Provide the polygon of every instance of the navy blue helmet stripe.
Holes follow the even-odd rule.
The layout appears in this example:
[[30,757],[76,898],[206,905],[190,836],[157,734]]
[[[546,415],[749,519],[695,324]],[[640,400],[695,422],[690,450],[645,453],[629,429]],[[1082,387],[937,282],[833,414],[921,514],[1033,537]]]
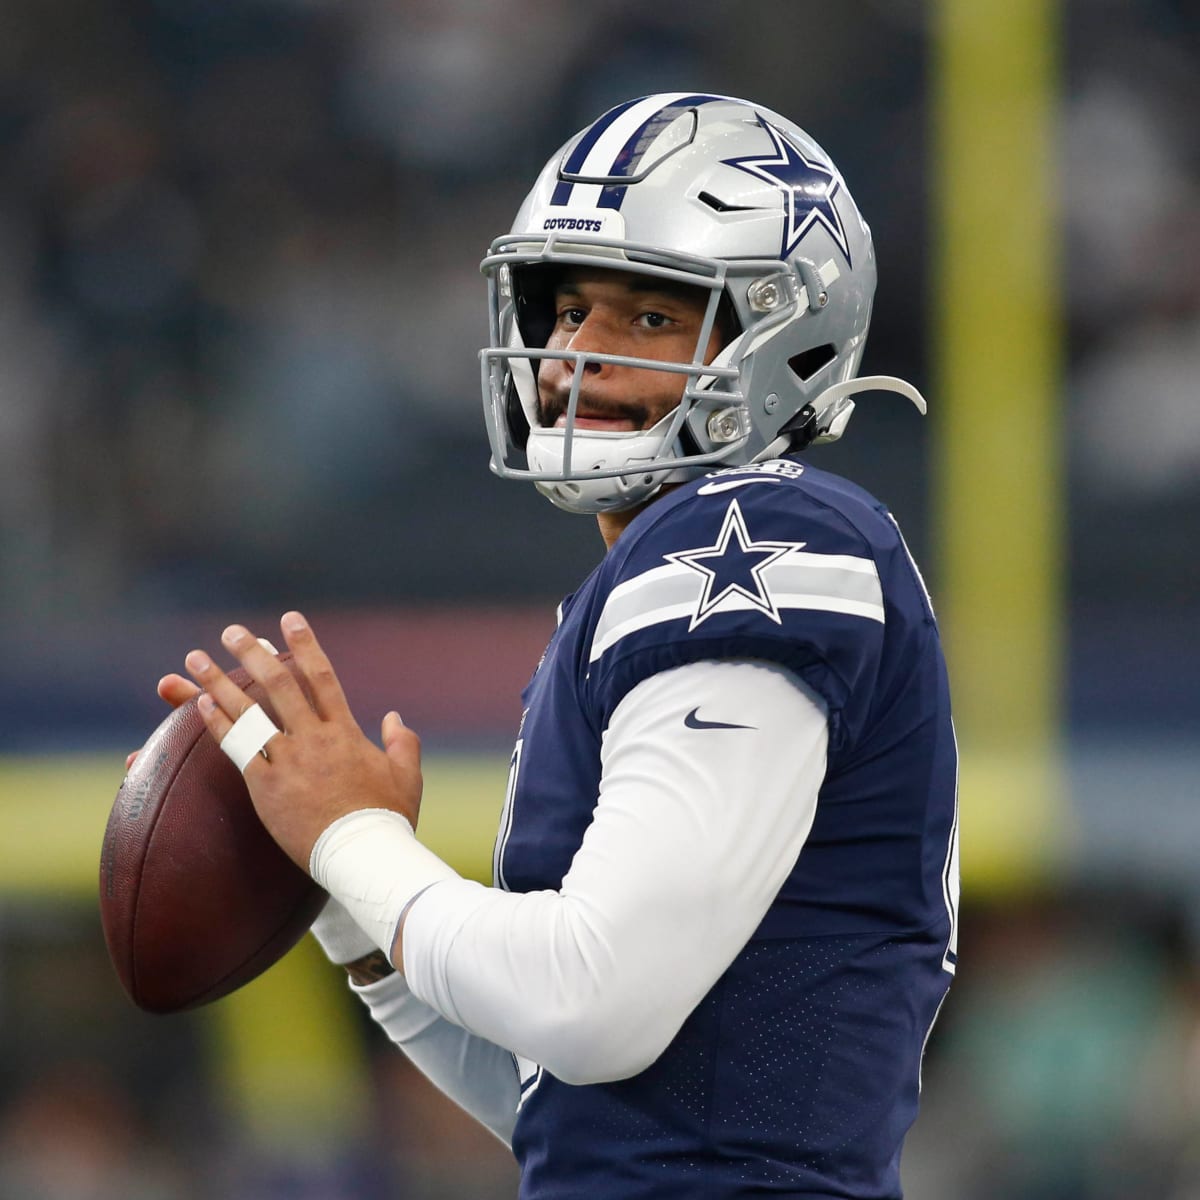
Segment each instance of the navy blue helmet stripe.
[[[697,94],[684,97],[664,107],[647,119],[632,135],[618,154],[607,174],[611,176],[632,176],[636,174],[647,149],[658,135],[673,121],[689,109],[705,103],[721,100],[725,98],[708,94]],[[627,185],[610,185],[603,188],[597,207],[619,209],[624,198]]]
[[[626,140],[611,165],[602,170],[588,173],[598,176],[630,177],[637,173],[646,151],[660,132],[685,111],[698,105],[726,99],[720,96],[700,93],[675,99],[649,115]],[[581,174],[589,156],[599,140],[633,105],[643,104],[648,96],[626,102],[608,111],[591,126],[572,149],[561,169],[562,174]],[[608,185],[602,189],[598,203],[600,207],[619,209],[625,195],[626,185]],[[551,197],[551,205],[566,205],[570,203],[576,183],[570,180],[560,178]]]
[[[611,109],[600,117],[586,132],[574,148],[561,170],[570,173],[577,173],[581,168],[593,146],[611,124],[633,105],[640,102],[640,98],[634,98]],[[573,184],[560,179],[551,200],[552,205],[562,205],[568,203]]]

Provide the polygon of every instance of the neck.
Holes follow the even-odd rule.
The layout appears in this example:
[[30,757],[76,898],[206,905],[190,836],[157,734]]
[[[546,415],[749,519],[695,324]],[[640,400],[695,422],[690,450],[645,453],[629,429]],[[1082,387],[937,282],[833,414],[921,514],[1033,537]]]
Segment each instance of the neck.
[[664,485],[648,499],[635,507],[622,511],[598,513],[596,517],[600,533],[606,545],[606,550],[610,550],[626,527],[647,507],[680,485],[675,482]]
[[606,546],[606,550],[611,550],[619,536],[645,505],[619,512],[605,513],[599,513],[596,518],[599,530]]

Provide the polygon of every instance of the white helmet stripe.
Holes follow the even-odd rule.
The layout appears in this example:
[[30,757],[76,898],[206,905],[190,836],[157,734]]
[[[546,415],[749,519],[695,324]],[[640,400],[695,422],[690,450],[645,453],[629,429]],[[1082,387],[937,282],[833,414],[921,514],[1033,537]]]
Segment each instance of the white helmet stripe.
[[[612,173],[617,157],[633,135],[660,111],[689,93],[680,92],[650,97],[630,106],[613,121],[595,142],[580,167],[571,173],[584,176],[607,177]],[[598,208],[603,184],[574,184],[566,200],[566,207]]]

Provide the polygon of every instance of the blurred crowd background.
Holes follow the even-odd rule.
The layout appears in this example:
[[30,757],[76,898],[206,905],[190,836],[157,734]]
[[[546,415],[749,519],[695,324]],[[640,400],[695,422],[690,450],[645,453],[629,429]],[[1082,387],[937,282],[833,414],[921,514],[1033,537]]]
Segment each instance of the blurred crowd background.
[[[0,680],[0,829],[29,799],[2,767],[108,753],[114,767],[79,804],[104,816],[122,757],[158,720],[153,681],[230,619],[297,606],[328,622],[366,691],[398,706],[444,756],[499,754],[558,601],[596,561],[603,547],[590,528],[488,472],[475,353],[486,337],[485,293],[476,265],[555,146],[609,105],[633,95],[684,87],[748,96],[792,116],[831,151],[876,236],[881,282],[864,370],[911,378],[931,400],[925,425],[899,404],[866,399],[846,442],[813,452],[889,501],[939,592],[928,444],[939,415],[931,311],[935,172],[930,168],[930,2],[809,2],[466,0],[0,0]],[[929,1052],[925,1108],[905,1158],[914,1200],[1200,1198],[1200,629],[1200,9],[1190,0],[1062,0],[1057,133],[1064,326],[1060,429],[1033,428],[1022,412],[1022,378],[1009,380],[1011,486],[1020,488],[1023,445],[1061,437],[1061,490],[1066,502],[1065,736],[1072,852],[1036,883],[974,889],[967,858],[960,975]],[[511,1197],[514,1177],[503,1150],[458,1117],[347,1009],[366,1105],[344,1138],[254,1139],[236,1121],[208,1014],[153,1020],[131,1010],[104,959],[90,877],[59,891],[0,878],[0,1200]],[[1023,204],[1021,162],[996,162],[996,185]],[[36,857],[51,863],[63,829],[41,828]]]

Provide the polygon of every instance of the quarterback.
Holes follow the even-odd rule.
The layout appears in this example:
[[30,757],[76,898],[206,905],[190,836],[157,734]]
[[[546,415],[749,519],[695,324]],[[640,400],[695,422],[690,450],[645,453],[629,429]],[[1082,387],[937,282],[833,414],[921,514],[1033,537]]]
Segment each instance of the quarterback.
[[929,598],[892,515],[862,489],[811,464],[806,448],[842,436],[859,392],[890,389],[925,410],[920,394],[897,378],[858,376],[876,280],[871,236],[832,160],[802,129],[769,109],[724,96],[676,93],[631,100],[602,115],[555,154],[481,267],[489,288],[490,342],[480,359],[493,471],[534,485],[561,509],[595,516],[608,553],[559,610],[557,628],[526,691],[496,843],[492,887],[462,879],[415,836],[421,789],[418,740],[394,712],[384,719],[382,750],[361,734],[309,623],[293,611],[280,626],[311,687],[312,702],[250,629],[231,625],[222,642],[269,692],[283,728],[270,724],[203,651],[159,689],[173,703],[197,689],[208,728],[243,769],[258,812],[275,838],[333,897],[313,931],[392,1040],[438,1085],[514,1149],[525,1199],[767,1196],[899,1198],[901,1144],[917,1112],[923,1047],[955,969],[958,887],[956,753],[945,670]]

